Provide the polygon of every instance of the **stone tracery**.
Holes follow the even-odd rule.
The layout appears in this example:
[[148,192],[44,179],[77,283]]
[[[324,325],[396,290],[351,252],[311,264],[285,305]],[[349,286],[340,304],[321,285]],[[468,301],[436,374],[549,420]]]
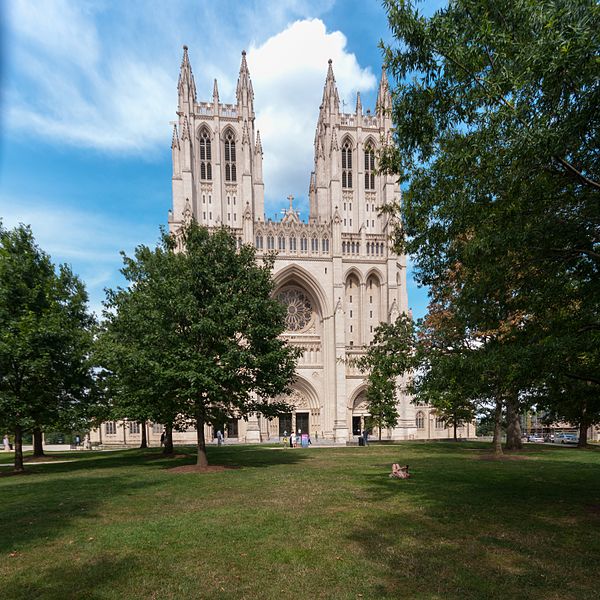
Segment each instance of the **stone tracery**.
[[297,288],[286,288],[277,294],[277,299],[288,308],[285,319],[286,327],[288,331],[297,332],[303,331],[310,325],[313,315],[313,311],[311,301],[304,292]]

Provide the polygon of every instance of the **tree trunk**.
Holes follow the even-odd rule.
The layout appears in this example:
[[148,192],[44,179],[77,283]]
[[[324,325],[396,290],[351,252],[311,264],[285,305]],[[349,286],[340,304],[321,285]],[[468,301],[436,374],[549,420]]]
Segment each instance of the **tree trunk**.
[[23,472],[24,470],[23,458],[22,437],[22,429],[20,426],[15,426],[15,439],[14,441],[15,453],[14,472]]
[[497,398],[494,416],[494,433],[492,445],[493,445],[494,455],[499,456],[503,455],[502,446],[502,425],[501,421],[502,417],[502,400]]
[[145,420],[141,422],[141,441],[140,448],[143,449],[148,448],[147,437],[147,432],[146,428],[147,424]]
[[380,423],[379,425],[379,442],[383,441],[382,440],[382,427]]
[[588,429],[588,424],[582,420],[579,425],[579,434],[578,447],[584,448],[587,447]]
[[197,462],[197,466],[202,467],[208,466],[208,462],[207,458],[206,449],[205,435],[204,428],[204,418],[202,414],[198,414],[196,420],[197,435],[198,449]]
[[453,439],[455,442],[458,441],[457,434],[457,424],[456,419],[454,419],[453,424]]
[[518,401],[516,397],[512,397],[506,402],[507,424],[507,431],[506,450],[522,450],[522,434],[519,416],[517,407],[518,405]]
[[33,429],[33,457],[40,457],[44,456],[43,443],[43,437],[42,432],[40,428],[37,427]]
[[173,444],[173,427],[170,423],[165,425],[165,436],[164,443],[163,454],[170,455],[174,453]]

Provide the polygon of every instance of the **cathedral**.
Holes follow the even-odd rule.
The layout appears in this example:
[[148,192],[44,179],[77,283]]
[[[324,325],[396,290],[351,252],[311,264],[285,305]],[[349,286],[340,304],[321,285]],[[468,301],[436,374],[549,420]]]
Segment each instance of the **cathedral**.
[[[290,195],[281,220],[265,218],[262,142],[255,118],[254,93],[245,51],[242,56],[234,104],[221,103],[216,79],[210,101],[199,101],[187,49],[184,45],[178,88],[177,122],[172,133],[172,208],[168,216],[169,231],[176,233],[190,218],[207,227],[227,226],[240,244],[254,244],[258,255],[276,253],[274,269],[275,295],[287,308],[285,336],[289,343],[303,348],[292,393],[285,399],[294,410],[271,421],[255,414],[246,420],[233,420],[223,425],[227,437],[250,443],[279,439],[287,432],[299,430],[310,435],[313,441],[326,440],[340,445],[355,441],[368,424],[365,375],[356,368],[354,360],[364,354],[380,322],[392,322],[408,309],[406,281],[406,257],[395,253],[388,242],[393,224],[381,210],[382,205],[400,202],[400,190],[394,176],[378,174],[376,156],[382,144],[391,143],[391,96],[385,69],[382,69],[375,110],[364,110],[358,93],[354,113],[342,112],[331,59],[328,65],[314,139],[314,169],[307,178],[309,205],[308,221],[301,220]],[[398,426],[382,431],[383,440],[450,438],[452,433],[428,406],[414,406],[406,396],[400,395]],[[93,439],[102,443],[134,444],[139,438],[139,425],[112,421],[94,432]],[[175,443],[195,442],[195,430],[174,433]],[[458,429],[460,437],[474,437],[474,424],[470,423]],[[149,432],[151,442],[158,438],[163,428],[156,423]],[[217,431],[207,427],[207,440]]]

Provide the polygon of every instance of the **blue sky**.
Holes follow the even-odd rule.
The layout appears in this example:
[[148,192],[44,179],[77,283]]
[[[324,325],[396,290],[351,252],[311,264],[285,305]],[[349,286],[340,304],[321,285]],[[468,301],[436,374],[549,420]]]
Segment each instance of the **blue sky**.
[[[354,108],[356,92],[360,90],[364,110],[374,107],[381,66],[380,40],[391,41],[384,10],[376,1],[333,0],[179,1],[37,0],[13,0],[0,6],[2,57],[0,111],[0,217],[6,227],[30,223],[37,240],[56,263],[68,262],[87,284],[92,309],[99,312],[105,288],[121,284],[119,251],[130,253],[139,243],[154,244],[171,204],[171,125],[177,105],[177,80],[183,44],[188,44],[199,100],[211,99],[213,77],[218,79],[221,102],[233,102],[241,52],[245,48],[254,88],[257,123],[263,141],[266,213],[271,218],[287,205],[286,196],[291,192],[306,217],[308,180],[312,165],[314,129],[329,57],[346,110]],[[409,272],[409,303],[416,317],[424,315],[427,293],[416,287]],[[424,7],[431,11],[437,3],[428,2]]]

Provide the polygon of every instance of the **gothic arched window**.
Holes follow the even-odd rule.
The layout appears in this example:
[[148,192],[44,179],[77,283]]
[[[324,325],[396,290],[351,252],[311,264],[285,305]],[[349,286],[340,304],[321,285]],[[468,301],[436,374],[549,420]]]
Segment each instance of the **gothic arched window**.
[[281,250],[285,250],[285,246],[286,246],[285,242],[285,238],[283,235],[279,235],[281,236],[278,236],[278,249]]
[[364,164],[365,190],[375,190],[375,155],[373,147],[370,141],[365,148],[364,157]]
[[416,425],[417,429],[424,429],[425,427],[425,423],[424,414],[422,411],[418,411],[416,415]]
[[257,235],[256,238],[256,248],[259,249],[263,249],[263,236],[261,235]]
[[350,140],[346,140],[342,147],[342,188],[352,188],[352,148]]
[[297,238],[295,237],[290,237],[289,240],[289,250],[295,252],[297,248]]
[[212,180],[211,147],[211,142],[209,132],[203,128],[199,137],[199,148],[200,170],[200,178],[203,180]]
[[228,131],[225,137],[225,182],[236,182],[236,158],[235,139],[232,131]]
[[307,252],[307,246],[308,248],[307,240],[306,236],[302,236],[301,240],[300,241],[300,248],[301,252]]
[[443,429],[445,426],[444,420],[442,418],[438,417],[436,417],[435,421],[435,425],[436,429]]
[[273,250],[274,248],[274,236],[272,235],[268,235],[267,238],[267,249],[269,250]]
[[322,239],[322,249],[323,253],[328,253],[329,251],[329,239],[326,237]]

